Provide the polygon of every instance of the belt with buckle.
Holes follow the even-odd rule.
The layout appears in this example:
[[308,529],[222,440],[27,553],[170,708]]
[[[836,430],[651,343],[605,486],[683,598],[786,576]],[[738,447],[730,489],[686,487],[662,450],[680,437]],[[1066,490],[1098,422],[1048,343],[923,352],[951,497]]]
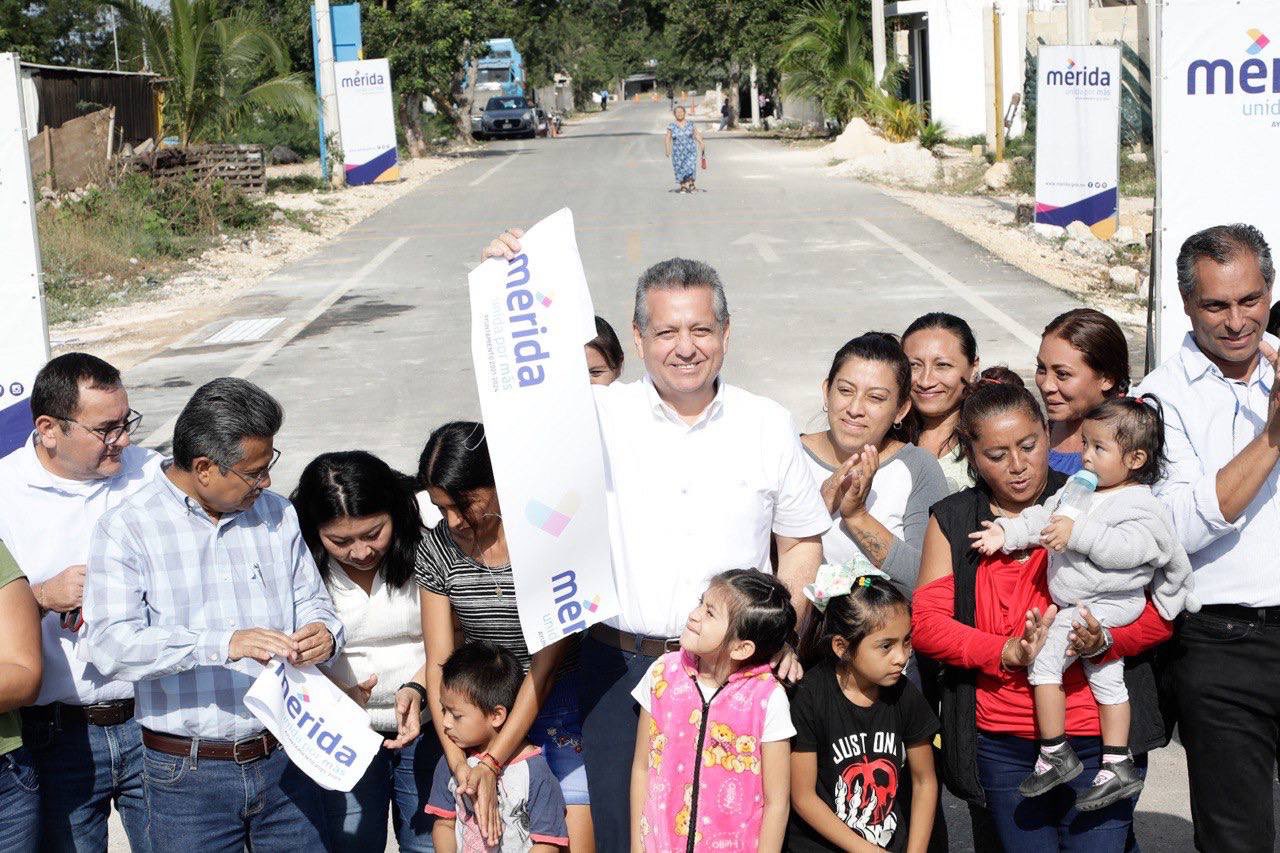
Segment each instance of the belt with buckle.
[[160,733],[142,728],[142,743],[150,749],[170,755],[187,757],[191,755],[193,741],[197,741],[195,755],[196,759],[230,760],[240,764],[246,764],[268,756],[279,746],[279,742],[269,731],[236,741],[196,739]]
[[22,715],[30,723],[48,722],[55,720],[60,723],[69,722],[85,723],[103,727],[119,725],[134,717],[135,709],[134,699],[124,699],[86,705],[74,705],[57,702],[46,705],[23,708]]
[[1200,612],[1206,614],[1239,621],[1260,624],[1267,626],[1280,626],[1280,607],[1255,608],[1232,604],[1208,604],[1202,606]]
[[629,633],[607,625],[600,623],[589,628],[589,636],[602,643],[624,651],[636,653],[648,657],[657,658],[669,652],[679,649],[679,639],[655,637]]

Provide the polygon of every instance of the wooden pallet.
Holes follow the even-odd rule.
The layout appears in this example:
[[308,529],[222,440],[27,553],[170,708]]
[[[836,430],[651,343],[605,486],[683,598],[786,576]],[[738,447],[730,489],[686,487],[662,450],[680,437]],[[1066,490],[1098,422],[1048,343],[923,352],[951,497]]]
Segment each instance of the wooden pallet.
[[192,178],[202,183],[221,181],[247,195],[264,195],[267,189],[265,148],[260,145],[234,144],[204,144],[182,147],[166,147],[133,157],[130,166],[135,171],[147,174],[157,180]]

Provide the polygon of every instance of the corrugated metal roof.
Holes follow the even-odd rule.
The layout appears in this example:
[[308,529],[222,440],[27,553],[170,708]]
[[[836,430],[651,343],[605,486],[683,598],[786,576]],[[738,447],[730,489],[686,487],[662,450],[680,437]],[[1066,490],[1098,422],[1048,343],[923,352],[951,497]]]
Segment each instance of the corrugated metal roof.
[[159,76],[153,72],[143,72],[121,71],[106,69],[93,69],[71,66],[49,65],[23,61],[19,64],[23,68],[49,70],[63,72],[72,72],[86,74],[96,74],[116,76],[139,76],[155,78]]

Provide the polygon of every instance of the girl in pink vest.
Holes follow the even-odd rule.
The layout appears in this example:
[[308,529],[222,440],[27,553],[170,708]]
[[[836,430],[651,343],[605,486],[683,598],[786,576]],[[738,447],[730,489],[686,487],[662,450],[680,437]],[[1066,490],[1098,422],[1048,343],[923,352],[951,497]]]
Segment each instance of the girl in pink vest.
[[642,709],[631,776],[632,848],[637,853],[696,853],[700,851],[781,851],[789,807],[790,737],[794,735],[786,693],[772,674],[770,662],[782,649],[795,628],[796,616],[787,588],[773,576],[753,570],[733,570],[716,576],[689,617],[678,648],[657,660],[632,693]]

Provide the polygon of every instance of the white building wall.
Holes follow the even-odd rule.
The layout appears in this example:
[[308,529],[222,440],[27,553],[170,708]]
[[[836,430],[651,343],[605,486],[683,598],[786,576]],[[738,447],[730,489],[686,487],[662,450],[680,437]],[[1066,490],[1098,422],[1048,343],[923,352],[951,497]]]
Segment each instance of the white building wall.
[[[991,0],[930,0],[928,12],[931,118],[943,122],[951,136],[990,135],[994,127],[994,105],[991,63]],[[1023,90],[1026,0],[1003,0],[999,4],[1001,13],[1003,78],[1001,102],[1007,107],[1011,94]],[[1019,120],[1014,127],[1014,135],[1021,132],[1022,126]]]

